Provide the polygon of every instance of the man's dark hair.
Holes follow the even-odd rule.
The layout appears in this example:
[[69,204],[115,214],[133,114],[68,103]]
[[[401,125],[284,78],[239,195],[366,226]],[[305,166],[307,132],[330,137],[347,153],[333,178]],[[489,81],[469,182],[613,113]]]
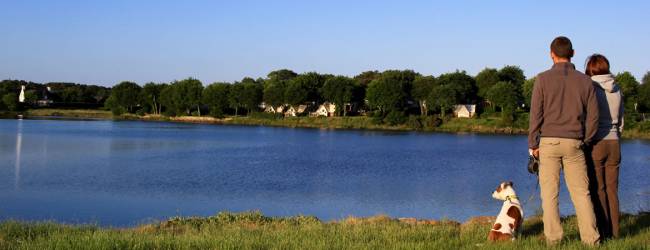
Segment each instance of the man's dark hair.
[[569,38],[563,36],[559,36],[552,41],[551,46],[551,51],[557,56],[562,58],[569,59],[574,56],[573,55],[573,51],[572,44]]

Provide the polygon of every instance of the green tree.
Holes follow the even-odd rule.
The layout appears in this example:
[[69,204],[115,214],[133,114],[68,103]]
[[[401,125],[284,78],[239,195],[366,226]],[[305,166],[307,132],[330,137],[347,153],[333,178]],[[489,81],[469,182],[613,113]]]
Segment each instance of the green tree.
[[93,102],[98,104],[102,104],[109,97],[111,92],[110,89],[102,86],[90,85],[85,89],[84,94],[86,100],[90,102]]
[[287,85],[287,81],[285,80],[270,79],[265,82],[264,86],[263,95],[263,100],[266,104],[271,106],[275,108],[281,106],[285,104],[285,96]]
[[500,81],[505,82],[509,82],[513,83],[516,87],[519,87],[523,85],[526,79],[526,78],[523,71],[517,66],[513,66],[509,65],[500,69],[498,73],[499,79]]
[[499,70],[499,80],[502,82],[508,82],[512,83],[515,87],[517,92],[517,96],[516,96],[518,104],[524,102],[523,91],[523,85],[525,84],[526,78],[523,71],[520,67],[516,66],[509,65],[504,67]]
[[19,106],[18,100],[18,96],[17,94],[12,92],[13,93],[8,93],[3,96],[2,99],[2,104],[3,102],[5,108],[10,111],[17,111]]
[[491,87],[495,85],[499,80],[500,82],[499,73],[496,69],[490,68],[486,68],[479,72],[475,78],[476,80],[476,84],[478,89],[478,93],[477,93],[480,98],[487,99],[487,93]]
[[308,83],[302,78],[297,77],[288,82],[284,95],[287,103],[291,105],[297,105],[305,103],[308,99],[309,91]]
[[109,109],[112,113],[114,115],[118,116],[126,112],[126,109],[122,106],[118,104],[115,96],[111,95],[105,102],[104,104],[105,108]]
[[110,98],[112,98],[109,106],[115,113],[115,109],[121,108],[128,112],[133,113],[134,109],[139,103],[139,98],[141,87],[135,83],[127,81],[123,81],[112,88],[111,94]]
[[83,90],[81,86],[75,84],[75,85],[68,86],[61,91],[61,96],[64,102],[69,103],[80,103],[84,102],[83,94]]
[[243,107],[247,109],[248,113],[246,114],[250,115],[253,111],[257,109],[262,101],[263,97],[263,86],[261,83],[253,82],[242,82],[243,86],[243,97],[242,101]]
[[210,115],[214,117],[221,118],[223,117],[229,105],[228,99],[229,95],[229,91],[231,84],[227,83],[221,83],[217,82],[207,86],[203,91],[202,96],[202,103],[208,106],[210,110]]
[[430,95],[432,90],[436,84],[436,79],[432,76],[419,76],[414,79],[412,88],[411,93],[412,98],[418,102],[420,109],[420,114],[427,117],[428,113],[427,102],[426,102]]
[[515,112],[519,98],[519,93],[516,86],[513,83],[501,81],[496,84],[487,92],[487,96],[495,105],[500,107],[502,116],[504,122],[510,122],[514,120],[513,116]]
[[141,99],[143,104],[149,105],[150,111],[154,114],[160,114],[162,111],[162,107],[160,99],[161,99],[161,93],[166,84],[158,84],[151,82],[144,85],[141,92]]
[[355,88],[356,88],[356,81],[348,77],[342,76],[337,76],[327,80],[323,87],[323,96],[325,100],[334,103],[336,108],[336,114],[346,116],[346,111],[345,107],[346,103],[350,103],[352,101]]
[[38,99],[38,95],[36,91],[37,90],[29,90],[25,91],[25,103],[34,104]]
[[293,71],[286,69],[279,69],[281,70],[276,70],[269,73],[268,72],[267,78],[270,79],[282,81],[290,80],[299,75]]
[[637,97],[640,108],[642,112],[650,112],[650,71],[646,73],[642,79],[642,83],[638,88],[638,97]]
[[26,82],[22,81],[14,80],[3,80],[0,84],[0,95],[3,96],[9,93],[19,93],[21,85],[25,85]]
[[523,86],[523,91],[522,89],[525,104],[527,108],[530,108],[532,96],[533,89],[536,78],[532,78],[527,80],[526,80]]
[[315,72],[309,72],[307,73],[298,75],[297,77],[291,79],[288,83],[285,93],[286,102],[292,105],[298,105],[310,102],[313,103],[319,103],[323,100],[320,92],[325,82],[330,76],[326,75],[321,75]]
[[235,109],[235,116],[237,116],[239,112],[238,113],[239,109],[244,107],[245,91],[244,85],[241,83],[236,82],[232,86],[231,84],[228,101],[231,108]]
[[444,118],[447,110],[451,109],[454,105],[458,103],[457,100],[458,93],[456,92],[459,90],[450,84],[446,84],[442,85],[438,85],[433,88],[426,103],[430,103],[429,108],[431,110],[439,109],[441,118]]
[[168,85],[166,84],[162,86],[162,87],[160,95],[160,103],[162,107],[161,110],[162,111],[164,107],[164,110],[165,114],[169,116],[176,116],[179,112],[179,111],[177,107],[180,106],[176,103],[175,96],[175,87],[172,85]]
[[477,89],[475,79],[467,74],[465,71],[455,71],[457,72],[442,74],[437,79],[437,83],[440,85],[449,85],[449,88],[453,88],[454,95],[452,96],[455,103],[453,104],[471,104],[477,102]]
[[638,91],[639,83],[633,75],[630,72],[626,71],[615,75],[615,79],[618,85],[621,87],[624,100],[625,110],[632,111],[636,112],[636,106],[638,102],[637,98],[639,97],[637,95]]
[[402,112],[407,108],[407,104],[409,99],[413,82],[418,74],[410,70],[401,71],[397,70],[388,70],[383,72],[380,77],[374,80],[369,84],[366,97],[370,106],[378,110],[382,116],[383,116],[392,111]]
[[362,86],[366,87],[374,80],[380,77],[381,75],[382,74],[377,71],[365,71],[358,75],[353,78]]
[[184,111],[189,115],[191,114],[191,109],[196,108],[198,115],[201,116],[200,109],[200,103],[202,95],[203,87],[202,83],[198,80],[193,78],[188,78],[183,80],[172,83],[173,90],[173,97],[177,106],[177,110]]

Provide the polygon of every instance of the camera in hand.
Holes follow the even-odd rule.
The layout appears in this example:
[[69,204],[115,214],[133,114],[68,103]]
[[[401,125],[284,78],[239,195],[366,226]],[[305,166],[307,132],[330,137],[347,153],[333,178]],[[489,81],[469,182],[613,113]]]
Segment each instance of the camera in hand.
[[538,175],[539,171],[539,160],[533,156],[531,155],[530,154],[527,168],[529,173],[533,174]]

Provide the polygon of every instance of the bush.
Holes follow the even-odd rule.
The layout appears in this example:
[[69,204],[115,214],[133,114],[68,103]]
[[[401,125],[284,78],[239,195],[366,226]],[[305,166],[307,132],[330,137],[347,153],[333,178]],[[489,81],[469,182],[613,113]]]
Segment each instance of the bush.
[[495,117],[497,113],[491,108],[485,108],[484,111],[479,114],[478,113],[478,118],[484,118]]
[[641,122],[638,122],[636,125],[639,132],[650,132],[650,121],[645,121]]
[[4,95],[1,100],[4,105],[3,105],[7,110],[12,111],[17,111],[19,107],[18,98],[18,96],[14,93],[9,93],[5,95]]
[[392,111],[388,113],[384,119],[384,122],[387,123],[392,126],[396,125],[403,124],[406,122],[407,118],[404,112],[398,111]]
[[113,106],[112,108],[111,106],[111,111],[113,115],[118,116],[119,116],[125,113],[126,112],[125,108],[124,108],[120,106]]
[[409,127],[416,130],[420,130],[423,128],[422,119],[420,116],[411,115],[408,117],[407,126]]
[[172,117],[176,116],[176,111],[172,109],[167,109],[162,113],[166,116]]
[[383,114],[379,111],[375,111],[370,114],[371,119],[371,123],[377,125],[383,124],[384,120],[384,118]]
[[430,117],[426,117],[424,121],[424,126],[427,128],[436,128],[442,125],[443,121],[441,118],[434,116],[428,116]]
[[218,109],[211,109],[209,113],[209,115],[215,118],[216,118],[220,119],[225,117],[224,112],[223,114],[222,110]]
[[515,117],[515,121],[513,125],[514,128],[527,129],[529,126],[529,113],[527,112],[517,112]]
[[146,114],[146,110],[144,108],[140,108],[142,109],[138,109],[136,112],[136,115],[141,116],[145,116]]
[[501,122],[503,126],[513,126],[516,118],[515,116],[515,112],[509,109],[503,109],[501,112],[502,119]]

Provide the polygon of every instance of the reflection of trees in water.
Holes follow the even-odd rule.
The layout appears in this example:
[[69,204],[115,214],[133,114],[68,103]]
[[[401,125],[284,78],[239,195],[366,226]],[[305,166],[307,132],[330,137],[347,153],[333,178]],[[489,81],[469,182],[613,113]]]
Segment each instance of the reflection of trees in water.
[[22,120],[20,120],[19,119],[17,129],[16,145],[15,172],[15,189],[17,190],[19,189],[20,175],[20,161],[21,157],[22,139]]

